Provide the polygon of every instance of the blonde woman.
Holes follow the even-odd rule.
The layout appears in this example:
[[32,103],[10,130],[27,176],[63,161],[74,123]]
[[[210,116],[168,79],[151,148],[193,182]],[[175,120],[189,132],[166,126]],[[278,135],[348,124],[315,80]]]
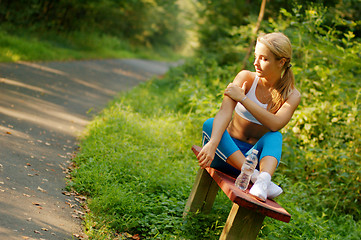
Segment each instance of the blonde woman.
[[254,64],[255,72],[245,71],[239,72],[233,82],[229,84],[224,93],[224,98],[220,109],[214,119],[208,119],[203,126],[203,147],[197,158],[202,169],[209,166],[234,176],[238,176],[246,156],[254,149],[258,150],[259,163],[255,172],[252,177],[254,184],[249,193],[262,201],[276,197],[284,191],[272,182],[271,178],[280,162],[282,147],[282,136],[279,131],[289,122],[300,101],[300,93],[294,86],[294,78],[291,67],[292,49],[289,39],[283,33],[271,33],[258,37],[255,49],[255,59]]

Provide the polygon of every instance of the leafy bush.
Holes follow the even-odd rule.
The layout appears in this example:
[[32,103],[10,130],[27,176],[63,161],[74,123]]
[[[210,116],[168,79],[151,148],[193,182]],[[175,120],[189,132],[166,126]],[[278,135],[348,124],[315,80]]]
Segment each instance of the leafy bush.
[[180,10],[176,0],[167,1],[159,0],[137,0],[129,1],[107,0],[92,0],[82,1],[62,0],[58,1],[40,0],[20,0],[16,1],[8,0],[4,0],[0,2],[0,19],[1,25],[6,26],[15,33],[22,29],[30,29],[35,32],[44,32],[51,31],[61,33],[84,32],[84,33],[93,32],[112,36],[124,39],[134,44],[146,46],[167,46],[176,49],[183,45],[185,37],[182,21],[179,17]]
[[[296,135],[289,135],[289,140],[298,147],[298,151],[292,155],[297,159],[298,168],[304,169],[304,175],[295,178],[300,182],[301,178],[306,178],[309,187],[318,189],[318,193],[322,201],[320,206],[330,208],[333,212],[337,209],[353,215],[356,219],[360,219],[361,210],[359,206],[361,199],[360,191],[361,187],[360,170],[360,137],[361,131],[359,123],[360,104],[359,99],[361,85],[359,81],[361,74],[361,62],[356,60],[360,58],[361,44],[354,38],[353,32],[342,33],[336,30],[336,26],[354,24],[336,18],[332,28],[323,25],[325,10],[318,8],[306,11],[306,16],[302,19],[293,17],[288,13],[284,11],[284,15],[289,19],[283,19],[284,27],[278,30],[287,32],[294,40],[296,60],[294,68],[295,74],[303,95],[301,106],[289,126]],[[336,200],[326,197],[330,195],[338,196]],[[286,158],[289,163],[293,161]]]
[[[220,65],[231,65],[235,62],[240,62],[244,58],[246,51],[253,36],[253,30],[260,10],[261,0],[254,1],[238,0],[215,0],[211,1],[205,0],[200,0],[200,7],[197,8],[199,13],[200,20],[197,20],[200,45],[198,50],[200,54],[210,55],[217,60]],[[293,8],[297,8],[296,14],[299,19],[306,18],[310,8],[328,9],[322,12],[323,15],[322,26],[332,26],[335,17],[343,21],[357,23],[352,25],[342,24],[334,27],[339,31],[345,32],[352,31],[357,37],[361,37],[360,10],[361,5],[358,0],[328,0],[330,1],[298,0],[291,1],[283,0],[272,0],[272,2],[267,1],[264,16],[264,20],[261,25],[261,29],[267,27],[267,22],[277,18],[282,11],[292,13]],[[281,21],[276,21],[279,26],[289,25],[289,22],[284,23]]]

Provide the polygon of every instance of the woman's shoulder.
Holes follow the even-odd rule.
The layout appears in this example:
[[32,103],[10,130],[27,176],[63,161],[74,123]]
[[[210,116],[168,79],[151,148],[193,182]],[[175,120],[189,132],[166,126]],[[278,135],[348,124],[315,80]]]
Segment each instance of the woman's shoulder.
[[254,79],[256,77],[256,73],[254,72],[252,72],[248,70],[242,70],[236,75],[244,78],[250,78]]
[[253,82],[256,76],[256,73],[248,70],[241,70],[237,75],[234,81],[237,85],[242,86],[245,82],[246,92],[247,93],[249,89],[250,89],[253,84]]
[[256,73],[248,70],[241,70],[237,75],[235,79],[236,83],[241,84],[243,84],[243,82],[247,82],[247,86],[249,84],[253,85],[252,84],[256,76]]

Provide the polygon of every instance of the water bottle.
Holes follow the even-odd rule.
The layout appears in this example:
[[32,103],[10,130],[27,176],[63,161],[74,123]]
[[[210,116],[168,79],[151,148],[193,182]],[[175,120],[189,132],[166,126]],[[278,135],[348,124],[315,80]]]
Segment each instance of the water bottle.
[[235,182],[235,186],[236,186],[242,190],[246,190],[249,184],[250,180],[251,177],[254,172],[255,167],[256,168],[258,161],[258,156],[257,158],[258,150],[254,149],[253,149],[250,155],[247,156],[243,165],[242,166],[240,175],[237,178]]

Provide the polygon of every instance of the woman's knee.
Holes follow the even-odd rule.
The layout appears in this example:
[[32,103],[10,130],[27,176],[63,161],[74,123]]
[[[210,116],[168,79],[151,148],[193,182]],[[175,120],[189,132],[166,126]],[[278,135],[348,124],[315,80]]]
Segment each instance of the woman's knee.
[[282,143],[283,139],[283,138],[282,134],[278,131],[274,132],[268,132],[261,138],[265,138],[263,139],[268,140],[280,142]]
[[203,131],[207,132],[209,134],[211,133],[213,125],[214,118],[210,118],[204,122],[203,127]]

